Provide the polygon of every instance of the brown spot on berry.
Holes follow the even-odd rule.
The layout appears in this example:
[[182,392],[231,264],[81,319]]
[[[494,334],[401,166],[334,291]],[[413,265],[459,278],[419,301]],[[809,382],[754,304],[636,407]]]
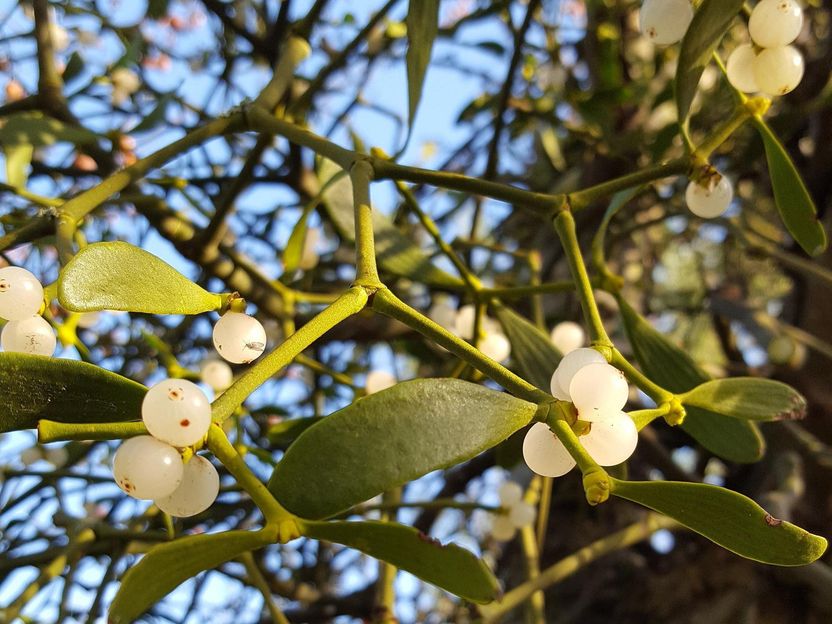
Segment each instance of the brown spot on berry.
[[169,389],[168,394],[169,399],[173,401],[180,401],[184,399],[184,390],[180,387],[176,387],[178,388],[173,388]]
[[180,421],[180,425],[183,427],[187,427],[190,425],[190,421],[187,419],[183,419]]
[[5,280],[0,280],[0,292],[4,292],[8,291],[10,287],[9,283]]

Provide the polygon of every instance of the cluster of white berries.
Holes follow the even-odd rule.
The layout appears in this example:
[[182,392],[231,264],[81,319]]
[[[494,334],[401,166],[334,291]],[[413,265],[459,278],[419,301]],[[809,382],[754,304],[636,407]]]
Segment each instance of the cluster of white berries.
[[660,45],[672,45],[682,40],[686,33],[694,15],[693,9],[690,0],[644,0],[639,13],[641,32],[654,43]]
[[[589,423],[589,431],[580,436],[580,442],[588,453],[599,465],[606,466],[617,465],[627,460],[636,448],[638,432],[632,420],[623,410],[629,395],[629,386],[622,372],[608,364],[601,354],[591,348],[579,348],[566,355],[557,368],[551,379],[551,392],[557,399],[572,402],[576,408],[579,420]],[[523,446],[524,459],[531,470],[543,476],[556,477],[564,475],[575,466],[575,461],[561,442],[544,423],[536,423],[526,435]]]
[[175,516],[188,517],[202,512],[212,504],[219,492],[219,476],[212,464],[205,458],[195,455],[185,464],[178,449],[192,446],[205,437],[211,424],[211,408],[208,399],[198,386],[184,379],[166,379],[149,388],[142,404],[142,419],[150,435],[137,436],[122,443],[114,456],[113,471],[115,481],[122,490],[133,498],[151,500],[163,511]]
[[55,332],[51,326],[39,313],[44,301],[44,290],[38,279],[29,271],[19,267],[9,266],[0,269],[0,317],[8,321],[0,334],[0,343],[5,351],[23,353],[33,355],[51,356],[55,351],[57,343]]
[[257,319],[244,313],[228,311],[218,320],[213,329],[213,343],[217,351],[222,358],[230,362],[247,364],[255,360],[264,352],[267,340],[265,328]]
[[742,44],[730,54],[727,63],[727,76],[731,84],[739,90],[748,93],[761,92],[771,96],[785,95],[795,89],[801,81],[804,71],[804,60],[802,55],[792,44],[798,36],[803,26],[803,11],[797,0],[761,0],[752,11],[749,23],[749,31],[753,44]]
[[491,526],[491,534],[494,539],[501,542],[509,541],[513,538],[517,530],[530,525],[534,522],[536,515],[536,508],[523,500],[523,488],[518,484],[511,481],[506,481],[501,486],[498,492],[501,507],[507,511],[503,513],[495,514]]
[[[473,340],[476,315],[476,307],[472,304],[464,305],[458,311],[446,301],[436,302],[430,309],[428,315],[432,320],[453,334],[466,340]],[[500,325],[496,320],[487,316],[483,316],[480,326],[480,335],[477,347],[485,355],[496,362],[503,362],[509,358],[511,351],[511,346]]]

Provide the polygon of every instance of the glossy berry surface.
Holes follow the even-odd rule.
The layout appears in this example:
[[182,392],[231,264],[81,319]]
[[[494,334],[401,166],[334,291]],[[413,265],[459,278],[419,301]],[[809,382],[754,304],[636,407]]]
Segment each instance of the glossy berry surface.
[[681,41],[688,29],[694,13],[689,0],[644,0],[640,10],[640,31],[654,43],[660,45],[670,45]]
[[801,82],[805,70],[803,55],[792,45],[763,49],[757,56],[754,62],[754,71],[755,79],[761,91],[772,96],[779,96],[787,94],[796,88]]
[[743,44],[734,49],[728,57],[726,71],[729,82],[737,89],[746,93],[754,93],[760,90],[755,77],[754,68],[754,64],[757,55],[752,44]]
[[545,423],[535,423],[526,434],[523,445],[523,456],[526,463],[533,472],[542,476],[557,477],[567,474],[577,464],[563,445],[555,436]]
[[153,499],[165,497],[172,493],[180,485],[183,474],[183,463],[178,451],[171,446],[151,436],[145,435],[131,438],[123,442],[116,452],[113,465],[114,478],[119,487],[131,497],[139,499]]
[[213,330],[213,343],[218,353],[226,360],[233,363],[249,363],[255,360],[264,352],[267,340],[266,332],[262,324],[253,317],[242,313],[232,312],[227,312],[216,323]]
[[803,12],[799,3],[794,0],[762,0],[754,7],[749,20],[749,32],[753,41],[760,47],[769,48],[789,45],[799,36],[803,23]]
[[571,381],[569,394],[578,412],[578,419],[593,422],[605,419],[621,411],[627,402],[629,394],[629,385],[623,373],[605,362],[589,364],[577,371]]
[[203,457],[194,455],[184,467],[181,483],[172,493],[165,497],[155,499],[154,503],[163,511],[173,516],[180,517],[189,517],[200,513],[210,507],[216,499],[219,491],[220,482],[218,473],[210,461]]
[[0,268],[0,317],[9,321],[24,320],[38,314],[43,303],[44,297],[43,287],[37,278],[29,271],[19,267],[9,266]]
[[204,360],[200,367],[200,377],[201,381],[210,387],[216,392],[222,392],[228,388],[233,382],[233,371],[225,362],[217,359]]
[[685,198],[688,209],[694,214],[705,219],[714,218],[723,214],[727,211],[733,198],[733,187],[730,181],[723,175],[719,180],[709,188],[691,180],[686,190]]
[[191,446],[201,440],[207,433],[211,423],[211,406],[206,396],[196,384],[184,379],[166,379],[150,387],[142,402],[142,419],[150,434],[160,440],[176,447]]
[[56,336],[52,327],[46,320],[39,316],[32,316],[24,320],[10,321],[4,326],[0,335],[0,344],[5,352],[23,353],[33,355],[50,356],[54,354],[57,344]]
[[[605,358],[596,350],[589,348],[579,348],[569,353],[562,359],[555,372],[556,380],[559,388],[569,396],[569,391],[573,377],[580,369],[587,365],[594,363],[606,363]],[[565,400],[571,400],[571,395],[570,398]]]
[[631,418],[626,413],[620,412],[611,417],[599,422],[592,423],[590,432],[578,439],[592,458],[601,466],[611,466],[619,464],[627,460],[632,455],[636,448],[638,439],[638,431]]
[[579,324],[571,321],[564,321],[556,325],[551,332],[550,337],[552,344],[564,355],[565,355],[585,345],[586,337],[584,330]]

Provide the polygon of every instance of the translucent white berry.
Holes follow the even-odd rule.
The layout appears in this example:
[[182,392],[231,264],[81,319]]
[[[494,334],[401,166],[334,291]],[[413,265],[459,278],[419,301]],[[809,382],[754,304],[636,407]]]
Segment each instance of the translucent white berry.
[[466,340],[471,340],[473,336],[476,314],[476,307],[472,304],[467,304],[460,308],[456,315],[455,322],[455,334]]
[[181,483],[171,494],[162,498],[157,498],[153,501],[159,509],[173,516],[180,517],[190,517],[208,509],[217,498],[220,483],[218,473],[210,461],[196,454],[184,467]]
[[44,458],[43,452],[41,448],[37,446],[33,446],[24,450],[20,455],[20,459],[24,466],[29,466],[40,460]]
[[578,419],[593,422],[606,419],[620,412],[626,404],[629,394],[629,386],[623,372],[605,362],[590,364],[583,367],[573,376],[570,386],[569,394],[578,412]]
[[5,351],[35,355],[50,356],[54,353],[57,343],[55,332],[49,323],[40,316],[33,316],[24,320],[10,321],[4,326],[0,338],[0,343]]
[[686,203],[690,211],[694,214],[705,219],[712,218],[722,215],[728,209],[733,198],[733,186],[726,176],[722,176],[719,181],[709,186],[704,186],[691,180],[686,190]]
[[387,371],[377,370],[368,372],[365,383],[365,390],[367,394],[372,394],[384,390],[393,386],[397,383],[396,377]]
[[457,312],[455,308],[445,301],[439,301],[430,308],[427,314],[430,319],[448,331],[455,331]]
[[689,0],[644,0],[640,10],[640,31],[653,42],[660,45],[669,45],[680,41],[684,36],[694,15],[693,9]]
[[594,363],[606,363],[605,358],[596,350],[589,348],[579,348],[564,356],[557,368],[555,374],[559,388],[568,394],[572,379],[577,371],[587,365]]
[[491,529],[491,535],[496,541],[505,542],[511,540],[514,536],[516,532],[516,528],[508,516],[502,514],[498,514],[493,517]]
[[571,401],[571,398],[568,392],[561,387],[558,380],[557,369],[553,374],[550,381],[550,390],[552,395],[559,400],[566,401]]
[[518,483],[511,481],[506,481],[499,487],[498,494],[501,506],[509,508],[520,502],[523,496],[523,488]]
[[535,506],[524,502],[520,502],[511,507],[509,518],[512,524],[518,529],[530,525],[534,522],[536,515],[536,511]]
[[556,325],[553,329],[550,336],[552,344],[564,355],[569,353],[583,346],[586,339],[585,333],[582,327],[577,323],[570,321],[565,321]]
[[545,423],[536,423],[530,428],[525,437],[523,445],[523,454],[525,462],[532,471],[542,476],[553,477],[558,477],[567,473],[577,464],[563,445],[551,431]]
[[116,483],[127,494],[138,499],[158,499],[169,495],[180,485],[183,475],[183,463],[178,451],[171,446],[151,436],[145,435],[131,438],[122,443],[116,452],[114,459],[113,472]]
[[65,446],[60,446],[58,447],[54,447],[48,448],[45,452],[45,459],[56,468],[59,468],[65,465],[69,459],[69,452]]
[[504,334],[496,332],[487,333],[483,339],[478,342],[478,347],[481,352],[488,357],[497,362],[502,362],[508,359],[511,352],[511,344]]
[[798,37],[803,25],[803,12],[797,0],[761,0],[752,11],[749,23],[749,32],[754,42],[761,47],[766,48],[785,46],[791,43]]
[[207,433],[211,423],[211,406],[206,396],[196,384],[183,379],[166,379],[150,387],[142,402],[142,419],[150,434],[160,440],[176,447],[190,446],[201,440]]
[[638,440],[638,431],[631,418],[626,413],[621,412],[603,421],[592,423],[590,432],[579,438],[586,451],[600,466],[611,466],[619,464],[627,460],[635,450]]
[[746,93],[754,93],[760,90],[755,77],[754,64],[757,55],[753,45],[749,44],[743,44],[734,49],[728,58],[726,71],[729,82],[737,89]]
[[43,303],[44,295],[43,287],[36,277],[26,269],[11,266],[0,268],[0,318],[12,321],[28,319],[38,313]]
[[225,362],[217,359],[207,359],[201,364],[200,371],[200,377],[201,381],[210,387],[216,392],[224,392],[233,382],[233,371]]
[[257,319],[246,314],[234,312],[227,312],[216,323],[213,330],[213,343],[219,354],[226,360],[233,363],[249,363],[258,358],[265,349],[267,339],[265,329]]
[[771,48],[766,48],[758,54],[754,62],[754,71],[755,79],[761,91],[771,96],[784,95],[795,89],[802,79],[804,71],[804,60],[802,54],[791,45]]

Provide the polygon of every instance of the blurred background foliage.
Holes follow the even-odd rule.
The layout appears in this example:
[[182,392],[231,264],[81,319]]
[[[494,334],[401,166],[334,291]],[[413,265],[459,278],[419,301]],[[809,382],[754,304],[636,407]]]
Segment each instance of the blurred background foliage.
[[[596,184],[682,153],[671,90],[679,46],[657,49],[638,33],[638,2],[623,0],[445,0],[422,103],[407,144],[405,0],[350,2],[339,0],[77,0],[49,3],[47,20],[36,25],[30,2],[0,1],[0,80],[5,86],[0,132],[6,174],[0,210],[2,259],[31,269],[47,284],[58,276],[50,198],[68,198],[260,92],[290,32],[309,39],[312,49],[282,106],[294,119],[344,145],[401,153],[400,162],[496,180],[539,191],[563,192]],[[645,430],[628,470],[634,478],[702,479],[730,486],[821,535],[830,533],[832,413],[828,372],[832,355],[830,253],[811,263],[786,235],[775,210],[761,141],[747,126],[721,147],[712,162],[734,182],[738,197],[726,218],[704,223],[684,209],[684,176],[645,188],[612,222],[607,247],[609,266],[625,280],[624,297],[714,375],[766,375],[791,383],[810,399],[806,421],[765,425],[768,454],[756,465],[723,464],[680,431],[657,425]],[[275,292],[274,281],[313,293],[339,293],[352,279],[353,254],[320,206],[310,206],[320,187],[312,154],[280,139],[269,142],[242,134],[212,139],[131,186],[85,219],[78,241],[125,240],[153,251],[214,292],[240,291],[256,308],[274,347],[289,320],[301,324],[318,308],[313,302],[287,307]],[[34,578],[39,581],[22,612],[31,622],[100,622],[118,579],[141,551],[167,535],[157,510],[122,495],[109,476],[112,443],[75,443],[39,447],[27,432],[0,436],[0,606],[8,606]],[[771,569],[736,557],[691,534],[659,532],[650,541],[609,555],[545,591],[547,622],[827,622],[831,617],[832,570],[823,561],[800,569]],[[402,326],[368,314],[330,332],[299,361],[252,395],[235,426],[253,467],[264,479],[292,436],[284,433],[293,419],[325,415],[351,402],[369,370],[387,369],[401,378],[454,375],[474,379],[473,372]],[[422,207],[485,283],[497,287],[568,279],[567,262],[550,226],[528,213],[488,199],[418,186],[413,189]],[[291,622],[374,621],[376,563],[352,551],[303,540],[255,553],[255,561]],[[64,333],[62,357],[85,359],[147,384],[165,376],[165,368],[183,366],[193,377],[210,351],[210,316],[176,317],[104,314],[82,318],[78,334]],[[832,196],[831,2],[806,1],[806,25],[797,43],[806,58],[806,76],[797,91],[774,102],[769,119],[802,173],[826,225]],[[242,564],[230,563],[183,585],[146,617],[153,622],[261,622],[269,617]],[[575,475],[555,481],[539,564],[544,567],[640,517],[643,512],[621,501],[589,509]],[[463,465],[421,479],[404,489],[409,502],[452,497],[494,506],[498,485],[508,477],[527,485],[531,477],[510,442]],[[527,574],[519,539],[501,544],[490,537],[488,513],[416,508],[400,510],[398,519],[484,554],[508,589]],[[401,572],[396,582],[398,618],[403,622],[470,622],[477,616],[469,607]],[[175,524],[179,533],[255,526],[259,513],[226,478],[220,500],[206,512]],[[732,99],[716,67],[705,71],[690,127],[695,141],[727,117]],[[547,330],[562,320],[580,320],[580,305],[570,293],[506,300],[509,306]],[[373,185],[374,205],[430,253],[436,252],[428,236],[403,206],[392,182]],[[385,275],[385,283],[420,309],[458,294]],[[313,240],[301,268],[286,269],[284,251],[297,222],[307,219]],[[48,570],[74,531],[93,526],[98,539],[71,553],[65,567]],[[48,27],[54,49],[54,82],[38,89],[45,66],[35,35]],[[623,351],[627,345],[613,297],[598,291],[608,329]],[[597,204],[578,214],[578,232],[587,248],[607,205]],[[724,55],[748,37],[739,19],[719,50]],[[50,311],[56,325],[80,322],[56,305]],[[526,621],[521,608],[504,621]]]

